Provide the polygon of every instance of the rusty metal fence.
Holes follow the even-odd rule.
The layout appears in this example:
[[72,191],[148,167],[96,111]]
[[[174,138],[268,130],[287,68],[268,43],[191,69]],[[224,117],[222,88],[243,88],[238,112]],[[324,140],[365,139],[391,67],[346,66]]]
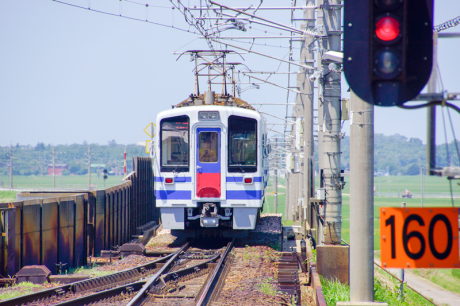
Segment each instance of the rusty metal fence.
[[46,265],[55,275],[58,271],[57,264],[66,264],[62,271],[88,264],[87,263],[88,256],[99,256],[102,250],[109,250],[132,240],[137,228],[152,221],[159,222],[159,215],[155,210],[154,183],[151,158],[133,157],[134,171],[119,185],[103,190],[60,193],[46,192],[22,194],[20,196],[29,196],[35,199],[8,203],[0,203],[0,228],[1,232],[0,247],[0,274],[4,277],[12,276],[24,266],[29,265]]

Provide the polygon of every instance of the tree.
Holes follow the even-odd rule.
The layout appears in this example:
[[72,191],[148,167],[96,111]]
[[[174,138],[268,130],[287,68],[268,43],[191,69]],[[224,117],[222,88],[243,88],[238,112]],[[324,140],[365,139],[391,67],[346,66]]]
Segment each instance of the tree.
[[35,150],[38,151],[42,151],[46,149],[44,143],[41,143],[39,141],[35,147]]
[[418,163],[411,163],[406,169],[405,174],[408,175],[416,175],[420,174],[420,168]]

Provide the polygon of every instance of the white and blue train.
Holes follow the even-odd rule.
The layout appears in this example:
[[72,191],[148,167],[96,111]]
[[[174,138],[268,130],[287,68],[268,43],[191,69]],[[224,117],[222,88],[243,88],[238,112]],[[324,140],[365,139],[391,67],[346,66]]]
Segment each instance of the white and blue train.
[[263,206],[268,178],[268,162],[269,146],[267,136],[266,119],[248,104],[240,99],[218,95],[206,91],[205,95],[193,96],[169,110],[158,113],[156,121],[158,135],[154,144],[155,153],[154,166],[156,206],[160,211],[163,229],[180,230],[184,236],[199,236],[211,229],[223,236],[237,236],[255,228]]

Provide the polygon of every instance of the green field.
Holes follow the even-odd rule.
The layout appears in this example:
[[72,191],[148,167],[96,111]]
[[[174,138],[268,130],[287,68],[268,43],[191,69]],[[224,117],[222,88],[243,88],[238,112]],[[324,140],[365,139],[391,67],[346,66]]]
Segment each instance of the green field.
[[[380,228],[379,211],[380,207],[401,207],[401,202],[405,202],[407,207],[421,207],[421,198],[398,198],[395,194],[398,189],[390,189],[395,197],[386,197],[387,193],[387,189],[383,192],[383,187],[388,188],[386,181],[387,177],[382,177],[381,187],[382,191],[381,197],[379,197],[378,190],[378,177],[377,179],[377,191],[374,198],[374,248],[377,252],[377,257],[380,249]],[[425,177],[425,193],[430,194],[431,197],[425,197],[423,201],[424,207],[448,207],[452,205],[451,199],[443,196],[450,193],[448,182],[445,178],[435,177]],[[448,290],[455,292],[459,292],[460,288],[460,274],[457,269],[411,269],[413,273],[421,276],[435,283]],[[342,239],[348,242],[350,241],[350,206],[349,185],[348,183],[343,191],[342,206],[342,215],[343,219],[342,230]],[[420,192],[420,176],[396,176],[390,178],[390,188],[396,188],[398,181],[400,188],[403,186],[415,194]],[[286,202],[285,191],[286,180],[282,178],[278,178],[278,207],[277,212],[283,214],[283,225],[289,225],[293,223],[290,221],[286,221],[284,215]],[[273,181],[271,177],[267,187],[266,204],[264,208],[264,213],[269,212],[274,213]],[[460,187],[453,180],[453,190],[458,192],[454,193],[456,197],[454,202],[455,206],[460,206]],[[385,179],[385,185],[382,183]]]
[[[375,195],[377,197],[388,197],[388,193],[389,191],[392,197],[397,197],[398,194],[402,194],[406,188],[415,195],[420,195],[422,187],[420,176],[383,176],[379,177],[374,177]],[[449,182],[445,177],[429,176],[424,176],[424,194],[426,197],[441,196],[450,196],[450,189]],[[460,197],[460,187],[455,180],[452,183],[453,192],[455,197]],[[349,176],[345,180],[347,183],[343,192],[345,194],[350,194]],[[379,179],[380,181],[380,190],[379,187]]]
[[[48,175],[41,176],[37,175],[23,176],[13,176],[13,189],[53,189],[53,177]],[[88,175],[77,175],[73,176],[69,175],[67,176],[57,175],[55,178],[55,187],[61,189],[88,189]],[[92,189],[104,189],[104,180],[102,179],[102,175],[92,174],[91,179]],[[120,184],[123,177],[121,176],[109,176],[105,182],[105,188],[113,186]],[[0,176],[0,187],[3,181],[3,189],[9,189],[10,185],[10,181],[9,176]]]

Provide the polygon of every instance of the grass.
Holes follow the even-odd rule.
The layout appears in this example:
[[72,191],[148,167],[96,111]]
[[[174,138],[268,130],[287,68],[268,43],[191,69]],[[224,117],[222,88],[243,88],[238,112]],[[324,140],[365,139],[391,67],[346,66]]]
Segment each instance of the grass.
[[34,288],[39,288],[43,286],[29,282],[22,282],[22,283],[9,287],[7,286],[1,289],[0,290],[0,300],[10,299],[21,295],[29,294],[35,292]]
[[346,284],[342,284],[336,279],[329,280],[321,276],[320,277],[321,283],[325,299],[328,306],[334,305],[335,306],[337,302],[342,301],[350,301],[350,287]]
[[271,277],[267,278],[269,279],[264,279],[262,282],[257,285],[258,290],[263,293],[271,296],[275,296],[279,293],[278,292],[276,289],[276,282],[272,280],[274,279]]
[[[380,250],[380,226],[379,213],[381,207],[401,207],[401,203],[405,202],[407,207],[421,207],[421,198],[414,198],[386,197],[388,185],[387,182],[388,177],[381,177],[381,193],[382,197],[379,197],[378,188],[378,179],[377,176],[374,180],[376,187],[376,193],[374,197],[374,250]],[[413,272],[448,290],[455,292],[460,292],[460,270],[456,269],[414,269]],[[398,192],[398,185],[401,193],[406,188],[415,193],[420,193],[420,176],[390,176],[390,192],[394,194]],[[350,214],[349,177],[345,177],[348,182],[343,190],[342,207],[342,237],[345,241],[350,242]],[[425,193],[428,194],[442,196],[450,192],[448,182],[445,178],[425,176]],[[279,177],[278,198],[278,207],[277,212],[283,214],[283,225],[293,225],[294,221],[289,221],[285,219],[286,194],[286,180]],[[423,200],[424,207],[444,207],[452,205],[451,199],[439,197],[425,197]],[[273,178],[270,178],[266,191],[267,195],[264,208],[264,212],[274,212]],[[459,189],[457,185],[453,184],[454,192],[459,193]],[[460,203],[460,199],[454,199],[457,207]],[[319,181],[317,177],[315,181],[318,185]]]
[[0,203],[4,203],[16,201],[16,194],[19,192],[15,191],[0,190]]
[[[53,177],[49,175],[40,176],[40,175],[21,176],[13,176],[13,189],[53,189]],[[56,188],[77,189],[88,189],[88,175],[65,176],[59,175],[55,177],[55,184]],[[95,173],[91,175],[91,183],[95,189],[104,189],[104,181],[101,176],[98,177]],[[123,178],[122,176],[108,176],[105,185],[106,188],[120,184],[120,183]],[[4,182],[3,188],[9,188],[10,184],[9,176],[0,175],[0,181]]]
[[91,268],[87,268],[89,267],[83,266],[78,268],[70,269],[68,274],[77,275],[87,275],[91,278],[103,276],[108,275],[114,273],[114,271],[102,270],[100,270],[101,265],[95,265]]
[[[411,289],[405,286],[403,290],[403,298],[398,297],[399,293],[400,283],[395,279],[379,268],[375,266],[374,273],[374,298],[375,302],[386,302],[389,306],[396,305],[394,306],[412,305],[417,306],[432,305],[431,303]],[[338,301],[350,301],[350,287],[346,284],[340,283],[337,279],[329,280],[321,276],[320,276],[322,287],[327,306],[335,306]]]
[[434,283],[442,287],[447,290],[454,292],[460,292],[460,269],[412,269],[409,271],[424,278],[429,280]]
[[[381,207],[389,206],[400,207],[401,202],[406,202],[408,207],[420,207],[422,199],[418,198],[404,199],[400,197],[396,197],[397,193],[402,194],[405,188],[409,189],[412,193],[417,194],[421,193],[420,176],[391,176],[389,177],[381,177],[381,197],[379,197],[379,192],[378,177],[374,177],[374,184],[376,188],[374,199],[374,204],[375,208],[374,217],[378,219],[380,206]],[[450,198],[440,198],[450,195],[450,189],[447,178],[426,176],[424,178],[425,182],[424,193],[432,197],[424,197],[423,202],[424,206],[452,206]],[[343,201],[342,214],[344,222],[343,228],[344,232],[344,239],[348,241],[345,237],[349,238],[349,231],[347,235],[346,231],[349,227],[349,200],[350,186],[349,182],[350,178],[346,176],[345,180],[346,184],[343,190]],[[286,196],[286,180],[280,177],[278,180],[278,202],[277,213],[283,214],[283,225],[293,225],[293,222],[285,220]],[[273,177],[271,177],[266,188],[266,201],[264,207],[264,213],[268,212],[274,213]],[[454,196],[460,197],[460,189],[457,184],[453,184],[453,188]],[[380,248],[378,239],[374,239],[375,243],[374,246],[377,250]],[[388,178],[390,182],[390,193],[395,197],[388,197]],[[455,205],[460,205],[460,198],[455,199]],[[315,183],[319,189],[319,180],[316,176]],[[378,221],[377,219],[374,229],[378,229]],[[373,238],[379,237],[376,233]],[[432,196],[438,196],[436,199]]]
[[[374,197],[374,250],[380,250],[380,222],[379,217],[380,207],[401,207],[401,202],[405,202],[407,207],[420,207],[421,205],[420,199],[414,198],[410,199],[394,198],[382,198]],[[350,220],[350,197],[345,195],[344,195],[342,199],[342,216],[343,220],[342,229],[342,238],[348,242],[350,242],[349,238],[350,238],[349,228]],[[424,207],[442,207],[451,206],[450,199],[440,198],[424,198]]]

